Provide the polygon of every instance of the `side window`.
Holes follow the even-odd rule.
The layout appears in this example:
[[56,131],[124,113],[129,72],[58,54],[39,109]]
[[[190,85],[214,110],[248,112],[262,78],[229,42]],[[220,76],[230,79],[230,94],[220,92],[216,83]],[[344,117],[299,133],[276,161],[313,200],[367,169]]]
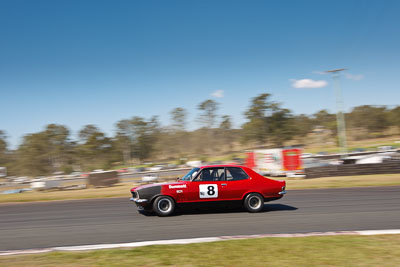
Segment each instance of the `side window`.
[[228,181],[232,181],[243,180],[248,179],[249,176],[240,168],[236,167],[227,167],[226,170],[226,180]]
[[194,180],[195,181],[224,181],[225,179],[225,175],[224,168],[205,168],[207,169],[203,169],[200,173]]

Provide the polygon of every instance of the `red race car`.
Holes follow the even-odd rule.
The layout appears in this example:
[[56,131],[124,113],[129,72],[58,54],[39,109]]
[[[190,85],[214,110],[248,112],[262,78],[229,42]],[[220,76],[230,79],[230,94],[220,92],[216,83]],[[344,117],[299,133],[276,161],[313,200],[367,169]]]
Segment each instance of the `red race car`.
[[216,165],[214,166],[205,166],[198,168],[194,168],[176,182],[152,184],[135,187],[131,189],[132,198],[130,200],[135,202],[140,210],[153,211],[160,216],[167,216],[173,213],[177,205],[198,203],[207,204],[211,204],[231,202],[239,202],[250,212],[258,212],[262,210],[265,202],[280,199],[286,192],[285,190],[286,182],[269,179],[246,167],[233,165]]

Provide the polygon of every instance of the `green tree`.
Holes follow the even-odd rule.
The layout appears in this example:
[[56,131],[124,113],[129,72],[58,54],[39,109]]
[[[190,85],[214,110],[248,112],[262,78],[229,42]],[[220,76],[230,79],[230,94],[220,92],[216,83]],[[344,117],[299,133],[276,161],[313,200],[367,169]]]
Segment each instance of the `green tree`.
[[208,99],[204,101],[198,105],[198,108],[201,112],[199,119],[200,122],[203,127],[210,129],[214,127],[216,120],[217,117],[218,103],[213,100]]
[[50,175],[53,171],[52,163],[49,157],[49,144],[47,136],[44,132],[37,133],[31,134],[24,136],[22,144],[18,147],[17,156],[18,173],[22,175],[32,176],[45,175]]
[[229,115],[225,115],[223,116],[222,117],[222,122],[220,124],[219,128],[225,131],[228,131],[232,129],[232,125],[231,118]]
[[46,175],[52,174],[57,171],[61,171],[65,169],[71,169],[72,159],[73,157],[72,152],[73,148],[72,143],[69,139],[69,131],[64,125],[50,124],[43,131],[36,133],[24,136],[22,144],[18,148],[18,149],[13,155],[16,159],[11,167],[16,173],[29,176]]
[[117,150],[118,150],[122,153],[124,164],[131,163],[132,151],[132,146],[133,140],[131,140],[131,125],[129,120],[123,119],[125,120],[121,120],[116,123],[116,137],[115,135]]
[[119,121],[116,125],[117,130],[116,139],[116,144],[118,144],[118,150],[123,153],[125,159],[136,158],[141,162],[149,157],[155,153],[156,144],[161,133],[160,126],[157,116],[154,116],[148,120],[141,117],[135,116],[128,120],[123,120]]
[[270,94],[265,93],[253,98],[251,101],[251,104],[249,108],[245,113],[245,115],[248,121],[242,126],[243,130],[243,138],[242,136],[244,142],[253,141],[257,142],[259,145],[264,144],[267,140],[268,129],[267,112],[271,111],[273,103],[268,100]]
[[91,170],[100,168],[105,169],[109,168],[111,163],[111,154],[113,146],[113,143],[111,139],[105,136],[105,134],[99,130],[96,126],[92,125],[86,125],[79,131],[80,143],[77,148],[80,160],[81,165],[84,170]]
[[0,166],[4,166],[6,164],[7,160],[7,148],[6,135],[4,131],[0,130]]
[[269,101],[270,94],[264,93],[252,99],[250,107],[245,113],[248,122],[243,125],[243,135],[242,140],[245,142],[254,141],[260,145],[271,141],[274,145],[280,146],[283,145],[284,141],[291,139],[293,135],[293,131],[291,125],[292,116],[290,110],[281,108],[279,103]]
[[222,115],[222,120],[219,126],[219,129],[222,136],[222,143],[227,145],[230,150],[232,150],[232,145],[233,141],[232,134],[232,124],[231,117],[228,115],[224,115],[223,117]]
[[157,117],[153,117],[148,121],[140,117],[133,117],[130,122],[132,128],[133,146],[133,150],[134,156],[140,160],[141,162],[146,159],[150,157],[154,151],[154,147],[156,140],[157,142],[157,137],[159,133],[159,123]]
[[400,106],[397,106],[388,112],[387,121],[390,122],[390,125],[395,126],[400,130]]
[[174,109],[170,112],[171,118],[171,127],[169,134],[163,136],[168,138],[165,140],[168,144],[168,150],[170,155],[181,158],[185,156],[187,152],[188,142],[188,136],[186,130],[187,118],[187,114],[188,114],[186,110],[178,107]]
[[90,125],[85,125],[79,132],[79,138],[81,142],[86,142],[93,134],[101,132],[99,130],[95,125],[89,124]]
[[61,125],[53,124],[48,124],[43,134],[46,135],[47,143],[48,145],[47,154],[52,165],[53,171],[60,171],[65,168],[69,163],[69,157],[71,153],[71,144],[69,140],[69,130],[65,126]]
[[187,112],[185,109],[179,107],[174,109],[170,112],[171,117],[172,125],[171,125],[174,132],[184,132],[186,128]]
[[294,116],[293,120],[293,124],[294,134],[300,137],[306,137],[306,135],[312,131],[315,125],[315,122],[309,117],[303,114],[299,114],[301,115]]
[[348,116],[348,118],[352,127],[361,128],[365,129],[369,133],[381,133],[388,128],[389,124],[388,118],[387,114],[388,114],[386,107],[376,107],[368,105],[364,105],[353,108],[351,112]]
[[332,114],[330,113],[326,110],[321,110],[312,115],[312,119],[314,123],[314,127],[316,126],[320,126],[326,129],[330,130],[333,136],[336,136],[337,130],[336,114]]
[[199,118],[200,125],[203,127],[199,131],[204,133],[200,134],[201,135],[196,134],[195,136],[197,136],[196,141],[203,148],[199,151],[204,151],[210,154],[215,154],[218,150],[219,147],[214,145],[216,142],[216,133],[215,129],[213,129],[216,123],[218,106],[218,103],[213,100],[208,100],[201,102],[198,106],[198,110],[200,111]]
[[292,138],[294,134],[294,130],[292,124],[292,115],[290,109],[283,109],[278,105],[273,105],[271,116],[266,120],[269,122],[268,133],[270,135],[272,143],[273,143],[277,146],[283,146],[284,142]]

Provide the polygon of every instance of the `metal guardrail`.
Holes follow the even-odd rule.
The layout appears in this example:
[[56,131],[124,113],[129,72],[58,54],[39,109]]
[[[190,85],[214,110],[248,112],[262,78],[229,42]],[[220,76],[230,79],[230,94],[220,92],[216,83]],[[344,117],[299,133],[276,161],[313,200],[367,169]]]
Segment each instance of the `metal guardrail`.
[[400,153],[400,149],[392,149],[394,150],[380,151],[372,151],[354,152],[350,152],[345,154],[339,153],[335,154],[319,155],[313,155],[308,157],[308,158],[323,159],[338,159],[342,157],[343,156],[360,156],[365,155],[378,154],[390,152],[395,152]]
[[318,178],[322,177],[345,176],[359,175],[382,174],[389,174],[400,173],[400,160],[391,160],[381,163],[360,164],[336,165],[308,168],[305,169],[306,178]]

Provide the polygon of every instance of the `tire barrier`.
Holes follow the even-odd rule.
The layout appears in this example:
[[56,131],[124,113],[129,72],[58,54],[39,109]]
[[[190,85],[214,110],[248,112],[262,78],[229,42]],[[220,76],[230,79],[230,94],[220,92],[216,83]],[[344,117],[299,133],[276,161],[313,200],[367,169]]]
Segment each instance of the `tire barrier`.
[[87,180],[87,185],[96,187],[99,186],[111,186],[119,182],[118,173],[117,171],[104,171],[102,172],[93,172],[88,175]]

